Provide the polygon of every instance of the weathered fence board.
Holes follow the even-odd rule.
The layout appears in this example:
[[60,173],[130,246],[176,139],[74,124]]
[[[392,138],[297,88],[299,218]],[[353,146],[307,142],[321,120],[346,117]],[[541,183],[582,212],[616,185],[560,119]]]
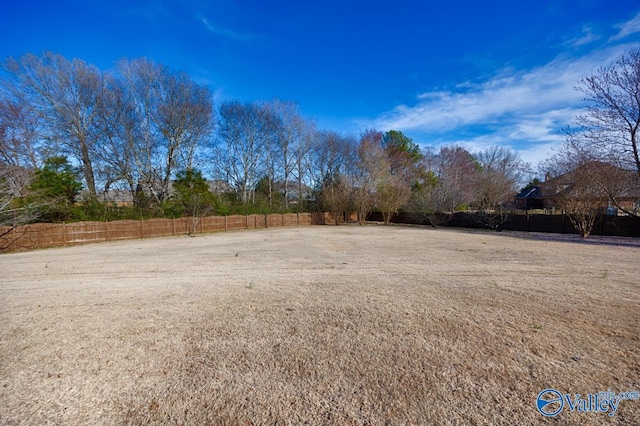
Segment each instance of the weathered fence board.
[[309,213],[291,214],[250,215],[217,216],[205,217],[185,217],[172,219],[126,220],[107,222],[85,222],[50,224],[37,223],[14,228],[6,227],[0,227],[0,251],[15,251],[39,248],[91,243],[98,242],[180,235],[209,233],[230,230],[252,229],[273,227],[307,225],[312,224],[312,215]]

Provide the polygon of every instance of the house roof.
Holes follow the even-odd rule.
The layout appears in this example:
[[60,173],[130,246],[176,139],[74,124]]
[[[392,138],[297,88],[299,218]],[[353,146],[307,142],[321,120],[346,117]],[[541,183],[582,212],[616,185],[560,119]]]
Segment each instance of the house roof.
[[535,187],[531,187],[525,188],[519,193],[514,197],[517,199],[526,199],[539,198],[542,196],[541,189],[539,186],[533,186]]
[[590,185],[591,189],[597,192],[602,192],[602,185],[607,186],[609,190],[615,193],[617,197],[624,198],[640,198],[640,180],[636,172],[628,170],[600,161],[590,161],[579,166],[574,169],[554,177],[549,176],[541,186],[541,197],[546,198],[569,193],[577,181],[585,184]]

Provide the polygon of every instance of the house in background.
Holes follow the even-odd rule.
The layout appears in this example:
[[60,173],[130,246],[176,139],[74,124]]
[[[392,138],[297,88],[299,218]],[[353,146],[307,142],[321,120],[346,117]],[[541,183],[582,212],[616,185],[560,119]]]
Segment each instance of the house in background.
[[523,210],[540,209],[544,209],[544,201],[542,197],[541,188],[540,186],[525,187],[520,193],[515,196],[515,208]]
[[126,189],[110,189],[106,192],[102,192],[102,201],[105,203],[112,203],[119,207],[132,206],[134,205],[134,197],[130,190]]
[[547,175],[544,182],[539,186],[539,192],[534,191],[530,196],[542,205],[543,209],[562,209],[562,204],[573,198],[580,199],[584,202],[592,203],[594,207],[602,209],[603,213],[609,215],[618,215],[617,205],[625,210],[636,211],[640,210],[640,180],[637,173],[598,161],[592,161],[566,173],[553,177]]

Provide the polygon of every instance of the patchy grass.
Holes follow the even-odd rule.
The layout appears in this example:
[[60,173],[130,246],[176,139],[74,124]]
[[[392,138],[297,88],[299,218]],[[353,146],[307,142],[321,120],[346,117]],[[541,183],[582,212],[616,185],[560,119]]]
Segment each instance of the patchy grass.
[[[344,227],[326,226],[239,232],[195,238],[157,239],[0,255],[0,424],[538,424],[549,423],[534,408],[539,391],[552,387],[566,394],[640,390],[640,261],[640,248],[533,239],[522,235],[380,226]],[[624,401],[615,416],[562,411],[553,424],[639,424],[640,401]]]

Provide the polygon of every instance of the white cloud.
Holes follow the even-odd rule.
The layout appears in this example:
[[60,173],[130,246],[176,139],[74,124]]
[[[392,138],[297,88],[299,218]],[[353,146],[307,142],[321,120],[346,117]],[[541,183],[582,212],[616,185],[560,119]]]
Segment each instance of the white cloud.
[[637,15],[628,21],[623,23],[615,26],[620,29],[617,34],[611,37],[610,41],[620,40],[630,35],[640,32],[640,11]]
[[418,143],[457,144],[474,151],[495,145],[510,147],[518,150],[525,161],[535,164],[547,155],[548,147],[562,143],[562,137],[557,133],[572,121],[581,110],[583,94],[575,89],[581,79],[597,70],[601,66],[611,62],[619,57],[628,45],[618,45],[593,51],[581,57],[559,56],[551,62],[529,70],[504,69],[497,72],[493,77],[479,84],[463,82],[446,91],[431,91],[417,95],[415,105],[399,105],[374,120],[360,124],[362,128],[376,128],[382,130],[396,129],[411,135]]
[[576,37],[568,40],[567,44],[575,48],[578,48],[596,41],[600,39],[601,35],[593,32],[593,29],[589,26],[585,25],[582,30],[582,34],[580,37]]
[[200,22],[204,25],[207,30],[217,35],[238,40],[245,41],[253,39],[255,35],[251,33],[244,33],[233,31],[213,23],[204,17],[199,17]]
[[[559,128],[555,125],[557,117],[554,117],[554,112],[538,120],[532,119],[501,126],[492,132],[469,137],[458,137],[454,134],[447,134],[435,139],[429,139],[428,135],[417,133],[411,135],[417,141],[423,142],[428,141],[424,144],[437,148],[450,145],[461,146],[471,152],[477,152],[493,146],[500,146],[509,148],[518,152],[522,160],[528,163],[535,169],[541,161],[547,158],[551,155],[554,148],[558,148],[564,140],[563,136],[558,132]],[[571,115],[568,121],[575,116]]]
[[415,129],[425,131],[448,131],[464,126],[484,124],[533,113],[566,108],[580,101],[581,95],[573,89],[578,81],[602,63],[599,59],[589,57],[578,60],[559,59],[533,70],[516,72],[502,71],[493,78],[479,85],[471,86],[466,83],[461,91],[442,91],[421,93],[417,98],[417,102],[415,106],[399,105],[373,122],[374,127],[383,128]]

